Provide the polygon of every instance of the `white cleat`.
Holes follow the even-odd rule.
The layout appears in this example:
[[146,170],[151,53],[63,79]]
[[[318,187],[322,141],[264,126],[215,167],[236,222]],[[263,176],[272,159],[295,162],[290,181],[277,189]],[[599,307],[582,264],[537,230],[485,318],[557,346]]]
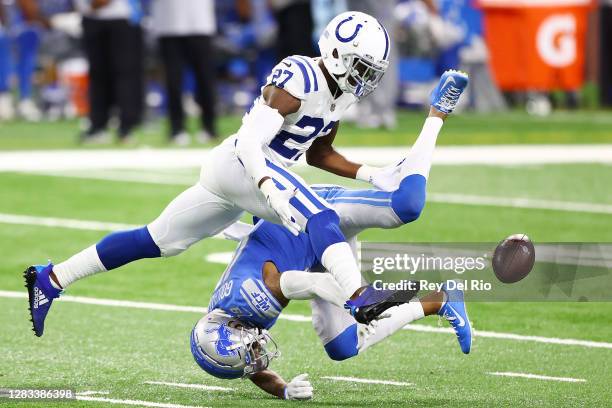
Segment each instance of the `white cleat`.
[[0,120],[4,121],[8,121],[14,119],[15,115],[11,94],[9,93],[2,93],[0,96]]
[[42,119],[42,115],[40,111],[32,99],[24,99],[19,102],[17,108],[18,113],[21,118],[27,121],[32,122],[38,122]]
[[186,132],[182,132],[175,135],[171,138],[171,143],[176,146],[181,147],[185,147],[190,145],[191,143],[191,136]]

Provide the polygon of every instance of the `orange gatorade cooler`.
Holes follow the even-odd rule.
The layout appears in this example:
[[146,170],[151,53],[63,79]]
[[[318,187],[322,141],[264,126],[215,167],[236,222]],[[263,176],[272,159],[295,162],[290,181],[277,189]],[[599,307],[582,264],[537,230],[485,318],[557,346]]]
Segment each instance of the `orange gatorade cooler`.
[[490,53],[490,63],[496,82],[501,89],[508,91],[520,91],[531,90],[546,91],[559,89],[564,90],[576,90],[584,83],[585,47],[588,13],[594,5],[592,0],[477,0],[477,4],[484,10],[484,34]]

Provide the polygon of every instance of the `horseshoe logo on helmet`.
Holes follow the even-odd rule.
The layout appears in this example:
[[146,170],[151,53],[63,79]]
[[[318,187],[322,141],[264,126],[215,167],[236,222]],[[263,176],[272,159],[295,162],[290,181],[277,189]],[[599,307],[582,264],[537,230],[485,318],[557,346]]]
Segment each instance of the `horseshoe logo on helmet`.
[[349,42],[353,40],[358,34],[360,30],[363,26],[362,24],[357,24],[354,33],[348,37],[343,37],[341,36],[339,31],[341,26],[345,23],[349,21],[353,20],[353,16],[350,16],[345,19],[339,22],[337,27],[335,31],[336,38],[340,41],[343,42]]

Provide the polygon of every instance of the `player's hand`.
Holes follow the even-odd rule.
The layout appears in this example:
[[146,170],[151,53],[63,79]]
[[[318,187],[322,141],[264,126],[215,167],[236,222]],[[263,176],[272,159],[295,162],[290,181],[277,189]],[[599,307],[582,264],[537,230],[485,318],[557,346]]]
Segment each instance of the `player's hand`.
[[379,190],[386,191],[395,191],[399,186],[401,176],[400,173],[401,166],[394,164],[389,166],[381,168],[367,166],[365,165],[360,168],[357,178],[370,183]]
[[268,178],[260,185],[260,189],[266,198],[268,204],[278,216],[283,224],[293,235],[297,236],[300,231],[300,227],[295,221],[292,216],[289,201],[297,194],[297,188],[292,191],[288,190],[279,190],[272,179]]
[[313,395],[313,388],[311,384],[307,378],[309,374],[305,373],[299,375],[294,378],[286,385],[284,393],[284,398],[287,400],[307,400],[312,399]]

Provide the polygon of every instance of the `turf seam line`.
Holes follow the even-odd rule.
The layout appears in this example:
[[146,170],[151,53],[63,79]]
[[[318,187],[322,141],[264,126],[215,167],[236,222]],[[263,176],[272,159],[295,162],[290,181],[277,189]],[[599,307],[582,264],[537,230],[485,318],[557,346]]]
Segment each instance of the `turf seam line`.
[[[182,312],[199,313],[206,313],[206,307],[188,306],[132,301],[64,295],[57,301],[103,306],[132,308],[150,310]],[[576,346],[588,348],[595,348],[612,349],[612,343],[574,339],[524,335],[509,333],[475,330],[475,336],[482,338],[492,338],[505,340],[526,341],[557,345]],[[452,329],[448,328],[442,328],[417,324],[409,324],[402,329],[407,330],[434,333],[453,333]],[[279,314],[279,319],[284,320],[298,322],[311,322],[311,316],[288,314]],[[23,299],[27,298],[27,293],[21,292],[0,290],[0,298],[4,298]]]

